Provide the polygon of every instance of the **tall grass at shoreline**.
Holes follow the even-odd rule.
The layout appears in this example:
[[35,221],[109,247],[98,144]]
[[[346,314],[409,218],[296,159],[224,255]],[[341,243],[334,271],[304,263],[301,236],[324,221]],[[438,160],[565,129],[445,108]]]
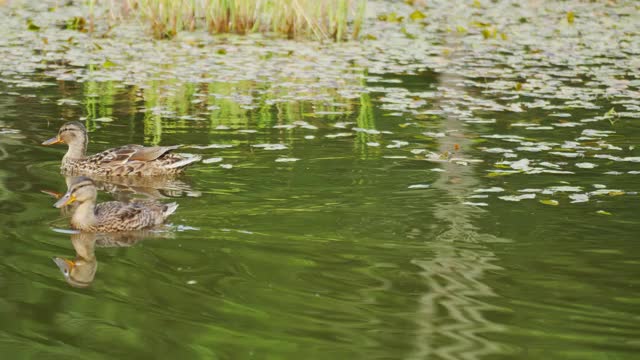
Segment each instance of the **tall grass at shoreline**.
[[319,40],[328,40],[341,41],[358,38],[362,27],[367,0],[109,0],[111,14],[115,17],[136,17],[149,24],[153,36],[157,38],[170,38],[182,31],[192,31],[198,29],[205,29],[212,33],[235,33],[244,34],[256,32],[281,34],[289,38],[309,38]]

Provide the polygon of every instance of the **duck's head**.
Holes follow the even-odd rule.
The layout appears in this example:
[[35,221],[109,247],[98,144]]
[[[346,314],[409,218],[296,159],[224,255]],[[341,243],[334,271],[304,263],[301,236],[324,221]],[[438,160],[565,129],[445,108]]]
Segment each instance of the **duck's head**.
[[43,142],[42,145],[51,145],[61,143],[67,143],[70,147],[75,146],[75,147],[80,146],[86,148],[88,139],[86,127],[82,123],[78,121],[71,121],[62,125],[56,137],[54,137]]
[[81,176],[72,179],[68,186],[68,190],[53,206],[57,208],[61,208],[75,202],[82,203],[88,201],[95,201],[97,194],[97,190],[94,182],[89,177]]

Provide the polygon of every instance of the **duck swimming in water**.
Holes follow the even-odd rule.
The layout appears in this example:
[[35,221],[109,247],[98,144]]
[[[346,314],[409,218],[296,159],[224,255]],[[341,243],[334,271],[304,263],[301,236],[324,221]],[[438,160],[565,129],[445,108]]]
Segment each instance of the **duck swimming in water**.
[[172,153],[172,151],[180,147],[181,145],[145,147],[141,145],[132,144],[106,150],[91,156],[85,155],[88,143],[88,134],[84,125],[76,120],[63,124],[56,136],[42,143],[42,145],[49,145],[64,143],[68,145],[68,150],[62,159],[61,168],[64,173],[106,176],[139,175],[153,176],[172,175],[180,173],[189,165],[202,159],[199,155],[185,156]]
[[96,186],[90,178],[82,176],[74,179],[70,182],[68,190],[53,206],[60,208],[75,203],[76,207],[71,218],[71,227],[82,232],[116,232],[141,230],[153,228],[163,224],[167,217],[173,213],[178,208],[178,203],[161,203],[154,200],[135,200],[127,202],[112,201],[96,204],[97,192]]

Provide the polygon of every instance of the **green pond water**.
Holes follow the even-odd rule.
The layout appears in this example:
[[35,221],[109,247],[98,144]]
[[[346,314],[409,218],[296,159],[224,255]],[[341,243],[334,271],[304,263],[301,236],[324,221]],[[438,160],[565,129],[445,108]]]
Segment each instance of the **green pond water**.
[[[69,287],[51,257],[75,258],[65,219],[41,190],[65,191],[67,185],[57,169],[65,148],[45,148],[38,143],[55,133],[62,120],[82,117],[93,98],[82,95],[88,85],[66,83],[42,89],[2,94],[2,157],[0,301],[0,349],[19,358],[98,358],[106,356],[141,358],[441,358],[445,359],[520,358],[633,359],[639,350],[638,281],[640,277],[638,235],[638,174],[604,175],[601,167],[625,169],[610,160],[598,160],[601,166],[574,174],[487,176],[494,154],[481,151],[488,142],[473,142],[471,137],[498,133],[501,123],[458,129],[463,136],[439,138],[459,144],[464,157],[486,160],[482,163],[431,162],[407,149],[447,149],[417,127],[398,128],[398,119],[384,116],[376,101],[355,105],[353,114],[304,117],[309,105],[299,104],[308,128],[283,129],[276,109],[252,113],[240,128],[233,117],[216,119],[216,123],[166,119],[156,121],[135,110],[145,105],[125,88],[114,90],[108,102],[97,104],[110,109],[114,122],[85,121],[91,130],[90,153],[125,143],[232,145],[226,148],[183,148],[217,161],[193,166],[183,178],[183,191],[159,191],[181,205],[171,219],[170,236],[96,248],[97,270],[89,288]],[[594,196],[588,202],[572,203],[563,191],[514,202],[498,198],[522,189],[571,185],[591,192],[598,183],[621,192]],[[346,132],[334,126],[341,121],[394,133],[394,139],[412,144],[398,148],[374,134],[352,131],[343,137],[326,137]],[[402,79],[410,90],[436,87],[437,77],[425,75]],[[431,120],[431,126],[454,131],[458,122],[443,118]],[[621,130],[624,139],[639,139],[639,128],[630,122]],[[567,135],[559,131],[545,131],[545,141],[562,142]],[[81,101],[77,106],[58,106],[57,101],[62,98]],[[282,150],[266,150],[258,144],[282,144]],[[557,206],[540,203],[545,199],[557,199]],[[482,192],[500,186],[503,192]],[[231,129],[215,130],[225,122]],[[378,139],[382,146],[365,145]],[[588,117],[584,110],[574,116]],[[522,134],[515,128],[504,132]],[[487,206],[468,205],[484,201]]]
[[[117,27],[100,37],[62,29],[57,24],[83,12],[33,1],[28,7],[0,8],[0,192],[0,354],[11,359],[161,359],[636,359],[640,350],[640,84],[640,14],[634,2],[547,2],[543,4],[508,2],[475,5],[433,0],[424,21],[377,22],[375,14],[368,19],[366,42],[322,45],[256,37],[212,37],[195,34],[164,42],[149,42],[143,31]],[[90,154],[123,144],[183,145],[179,152],[202,155],[203,160],[174,181],[132,181],[99,193],[99,201],[145,196],[180,204],[166,228],[153,233],[95,238],[70,232],[67,214],[53,207],[51,192],[66,192],[65,178],[58,171],[66,146],[40,146],[69,120],[81,120],[90,131]],[[81,259],[81,271],[67,281],[52,258]],[[408,5],[378,2],[386,14],[411,15]],[[39,28],[26,28],[26,17]]]

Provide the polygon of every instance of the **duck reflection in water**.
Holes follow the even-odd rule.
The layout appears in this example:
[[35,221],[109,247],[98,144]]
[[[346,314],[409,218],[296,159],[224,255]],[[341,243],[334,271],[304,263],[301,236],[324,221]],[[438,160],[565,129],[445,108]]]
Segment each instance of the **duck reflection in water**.
[[[106,192],[112,195],[115,200],[127,202],[137,198],[152,199],[163,199],[181,197],[185,196],[190,197],[200,197],[201,193],[192,189],[190,185],[183,181],[172,177],[160,176],[136,177],[103,177],[91,176],[90,178],[93,182],[97,190]],[[42,190],[42,192],[58,199],[65,194],[50,190]],[[62,214],[70,214],[78,203],[62,208]],[[68,175],[64,177],[68,189],[71,184],[77,177]]]
[[96,247],[104,248],[115,247],[129,247],[144,239],[172,238],[174,233],[168,232],[138,231],[134,232],[112,233],[76,233],[71,235],[71,241],[76,253],[75,259],[69,259],[61,257],[53,257],[54,262],[62,273],[68,284],[74,287],[85,288],[91,285],[94,280],[98,264],[95,252]]

